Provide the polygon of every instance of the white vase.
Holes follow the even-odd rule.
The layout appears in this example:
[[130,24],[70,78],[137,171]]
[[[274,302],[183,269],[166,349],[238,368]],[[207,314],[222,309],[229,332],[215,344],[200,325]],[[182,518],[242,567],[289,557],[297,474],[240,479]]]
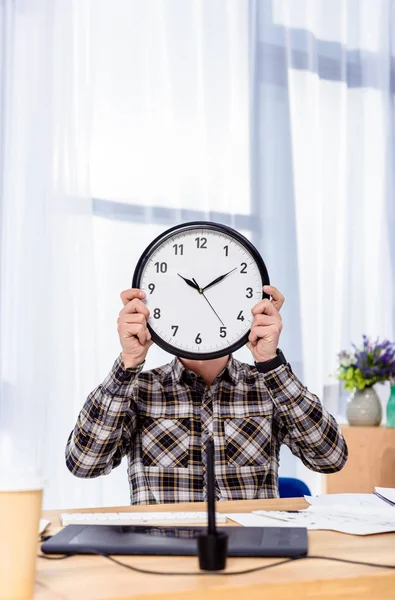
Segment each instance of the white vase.
[[362,390],[354,390],[347,401],[347,408],[346,413],[348,421],[351,426],[379,426],[382,419],[382,409],[380,400],[376,392],[373,387],[367,387]]

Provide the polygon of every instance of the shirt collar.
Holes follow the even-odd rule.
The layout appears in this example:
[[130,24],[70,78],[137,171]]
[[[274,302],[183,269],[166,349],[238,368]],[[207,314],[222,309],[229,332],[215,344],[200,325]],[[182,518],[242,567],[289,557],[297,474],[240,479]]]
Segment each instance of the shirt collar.
[[[170,375],[173,382],[178,383],[182,381],[191,381],[191,378],[198,377],[193,372],[186,368],[179,358],[176,356],[170,364]],[[237,384],[239,373],[239,369],[237,361],[231,355],[228,362],[224,368],[223,371],[218,374],[217,378],[230,381],[233,385]]]

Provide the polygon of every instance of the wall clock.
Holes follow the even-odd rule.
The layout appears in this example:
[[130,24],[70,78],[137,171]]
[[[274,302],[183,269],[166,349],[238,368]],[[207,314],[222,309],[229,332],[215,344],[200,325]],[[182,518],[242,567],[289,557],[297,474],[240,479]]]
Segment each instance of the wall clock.
[[211,222],[197,221],[182,224],[171,228],[155,239],[146,249],[137,264],[133,278],[132,287],[142,289],[146,294],[146,303],[150,311],[148,326],[154,342],[166,351],[180,357],[199,360],[213,359],[232,353],[247,343],[252,320],[251,308],[265,296],[261,286],[269,284],[269,277],[265,264],[255,247],[242,235],[228,226]]

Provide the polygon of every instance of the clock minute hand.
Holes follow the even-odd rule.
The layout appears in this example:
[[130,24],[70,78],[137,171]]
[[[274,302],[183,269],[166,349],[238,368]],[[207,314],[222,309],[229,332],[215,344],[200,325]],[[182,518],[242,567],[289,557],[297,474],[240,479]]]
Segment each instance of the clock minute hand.
[[195,279],[193,277],[193,282],[198,286],[197,288],[199,292],[204,298],[207,302],[217,317],[223,326],[224,326],[224,324],[222,320],[206,296],[205,297],[204,291],[205,290],[201,289]]
[[198,291],[199,291],[199,288],[195,282],[188,279],[184,277],[178,273],[176,274],[185,281],[189,286]]
[[237,267],[233,269],[225,274],[218,277],[203,288],[203,292],[212,286],[220,282],[221,281],[230,274],[236,270],[237,270]]

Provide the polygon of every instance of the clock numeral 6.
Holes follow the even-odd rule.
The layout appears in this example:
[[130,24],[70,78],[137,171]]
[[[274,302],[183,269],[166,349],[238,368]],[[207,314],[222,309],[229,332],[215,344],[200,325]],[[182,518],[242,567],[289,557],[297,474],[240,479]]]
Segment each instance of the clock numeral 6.
[[249,288],[246,288],[246,293],[247,291],[246,297],[248,298],[252,298],[253,294],[253,289],[251,287],[247,287]]
[[197,344],[201,344],[202,340],[200,336],[200,333],[198,333],[195,339],[195,343]]
[[155,263],[154,263],[156,270],[157,273],[161,272],[162,273],[166,273],[167,271],[167,263],[165,262],[160,262],[162,263],[157,262]]
[[151,283],[148,286],[148,288],[150,292],[150,294],[152,294],[155,288],[155,284]]
[[240,264],[241,268],[240,273],[245,274],[247,274],[247,263],[244,262]]
[[195,240],[197,244],[197,248],[202,249],[207,249],[207,238],[203,237],[199,238],[198,236]]
[[159,319],[161,316],[161,312],[159,308],[155,308],[153,312],[153,315],[155,319]]
[[225,326],[221,326],[220,329],[220,336],[221,338],[225,338],[227,334],[226,328]]
[[172,324],[171,329],[173,329],[173,337],[175,336],[178,330],[179,326],[175,325],[173,325]]
[[237,317],[237,321],[238,320],[244,321],[245,319],[243,315],[243,311],[241,310],[238,315]]

